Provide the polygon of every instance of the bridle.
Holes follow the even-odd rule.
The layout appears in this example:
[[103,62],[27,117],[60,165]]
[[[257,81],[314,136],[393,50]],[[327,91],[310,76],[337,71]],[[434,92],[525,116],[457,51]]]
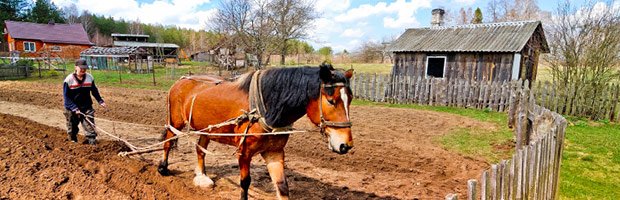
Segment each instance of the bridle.
[[[267,124],[263,115],[266,111],[262,95],[260,81],[261,75],[261,70],[257,70],[253,75],[249,93],[250,111],[249,113],[255,112],[256,116],[254,117],[259,123],[264,130],[268,132],[272,132],[275,128]],[[352,123],[348,119],[344,122],[335,122],[326,120],[323,114],[322,103],[322,98],[321,91],[325,88],[343,87],[347,87],[349,85],[342,82],[339,82],[331,84],[325,84],[321,83],[319,93],[319,101],[320,123],[319,125],[320,129],[320,133],[324,136],[326,136],[325,131],[325,127],[348,128],[352,127]],[[276,129],[290,128],[288,127],[281,127]]]
[[338,83],[328,84],[321,84],[321,89],[319,92],[319,101],[320,123],[319,125],[320,129],[320,133],[324,136],[326,136],[325,132],[325,128],[327,127],[344,128],[348,128],[352,127],[352,122],[351,124],[350,119],[346,119],[348,120],[344,122],[337,122],[329,121],[324,118],[322,106],[322,95],[320,94],[324,87],[325,88],[344,87],[348,86],[347,84],[340,82],[336,82]]

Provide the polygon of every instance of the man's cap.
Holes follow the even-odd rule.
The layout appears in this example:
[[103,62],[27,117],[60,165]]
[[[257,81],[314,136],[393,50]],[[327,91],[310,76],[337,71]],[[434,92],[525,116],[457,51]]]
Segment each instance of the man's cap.
[[88,69],[88,66],[86,60],[82,59],[78,59],[75,64],[77,66],[78,66],[83,69]]

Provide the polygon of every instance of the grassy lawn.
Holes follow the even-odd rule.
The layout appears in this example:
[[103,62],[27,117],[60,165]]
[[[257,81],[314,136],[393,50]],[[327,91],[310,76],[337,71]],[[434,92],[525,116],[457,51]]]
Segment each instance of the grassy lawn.
[[616,199],[620,198],[620,124],[613,124],[592,122],[576,119],[569,119],[571,123],[567,129],[565,147],[562,160],[560,189],[562,199]]
[[[560,171],[560,199],[620,199],[620,124],[616,124],[604,122],[595,122],[568,117],[569,123],[566,132],[565,146]],[[501,158],[509,158],[512,152],[496,150],[493,145],[512,141],[512,132],[507,127],[507,119],[505,113],[490,112],[482,110],[467,109],[447,107],[437,107],[414,105],[408,105],[388,104],[354,100],[353,105],[394,107],[437,111],[460,115],[482,121],[496,123],[501,129],[496,132],[481,132],[477,130],[459,129],[436,139],[446,148],[473,157],[482,157],[492,162],[496,162]]]

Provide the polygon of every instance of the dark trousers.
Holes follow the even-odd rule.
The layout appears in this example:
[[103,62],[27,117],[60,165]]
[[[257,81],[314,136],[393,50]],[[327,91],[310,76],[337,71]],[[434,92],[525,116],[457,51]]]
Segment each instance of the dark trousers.
[[64,114],[66,118],[67,122],[67,133],[71,136],[76,136],[79,131],[78,124],[80,124],[81,122],[83,128],[85,132],[85,137],[95,139],[97,135],[94,125],[95,121],[94,120],[94,116],[95,110],[91,108],[91,109],[87,110],[83,112],[93,124],[92,126],[86,119],[84,115],[79,115],[69,110],[65,110]]

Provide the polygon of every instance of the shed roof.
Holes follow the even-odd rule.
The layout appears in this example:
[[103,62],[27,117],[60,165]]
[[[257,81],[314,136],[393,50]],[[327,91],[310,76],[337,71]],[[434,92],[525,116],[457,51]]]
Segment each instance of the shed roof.
[[94,46],[96,47],[92,47],[85,50],[80,53],[83,56],[127,56],[131,54],[141,54],[146,53],[146,51],[138,47],[100,47]]
[[80,23],[74,24],[40,24],[27,22],[5,21],[7,31],[12,38],[21,39],[39,40],[44,42],[53,43],[71,44],[94,45],[89,40],[88,35]]
[[114,37],[143,37],[147,38],[151,36],[148,35],[140,34],[126,34],[116,33],[112,33],[111,36]]
[[546,53],[550,51],[549,50],[540,21],[523,21],[519,22],[510,22],[479,24],[452,26],[445,26],[407,29],[399,38],[388,47],[388,50],[392,52],[520,52],[534,34],[541,34],[541,50]]
[[167,48],[179,48],[179,46],[175,44],[169,43],[153,43],[143,42],[123,41],[114,41],[114,46],[122,46],[141,47],[160,47]]

